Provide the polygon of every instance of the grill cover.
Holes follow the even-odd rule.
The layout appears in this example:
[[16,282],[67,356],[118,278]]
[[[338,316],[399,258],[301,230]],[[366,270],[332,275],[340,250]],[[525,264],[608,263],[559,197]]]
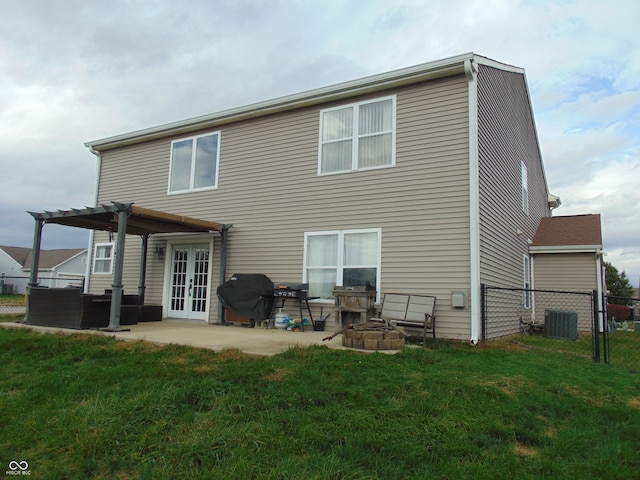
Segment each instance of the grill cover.
[[223,306],[234,311],[240,315],[256,320],[262,320],[267,319],[270,315],[274,300],[274,284],[268,277],[262,274],[234,274],[229,280],[217,288],[217,295]]

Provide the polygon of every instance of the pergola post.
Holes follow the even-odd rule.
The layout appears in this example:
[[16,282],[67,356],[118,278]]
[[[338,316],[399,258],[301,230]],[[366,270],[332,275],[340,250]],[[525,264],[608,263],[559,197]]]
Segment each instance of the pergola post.
[[110,316],[110,321],[109,326],[105,331],[125,331],[130,330],[121,328],[120,323],[123,285],[122,281],[124,261],[124,251],[128,217],[129,213],[128,209],[118,210],[118,226],[115,256],[115,265],[113,282],[112,287],[112,292]]
[[[42,228],[45,223],[52,223],[73,227],[112,232],[117,230],[117,239],[114,252],[112,291],[108,325],[103,330],[110,331],[121,331],[129,328],[121,328],[121,314],[123,298],[123,284],[125,241],[126,235],[140,235],[142,239],[142,257],[140,261],[140,278],[138,286],[139,312],[144,310],[149,237],[155,233],[172,234],[184,233],[201,234],[221,233],[222,238],[221,259],[221,278],[223,282],[226,274],[228,231],[233,226],[210,221],[138,207],[131,203],[110,202],[112,203],[78,209],[36,212],[29,212],[36,220],[36,231],[34,238],[33,263],[29,285],[34,288],[38,283],[38,270]],[[42,318],[48,317],[47,306],[38,305],[40,317],[31,324],[47,324]],[[36,309],[32,301],[31,310],[27,305],[27,313],[34,314]],[[219,311],[219,318],[223,318],[223,311]],[[107,299],[101,298],[94,300],[102,302]],[[93,295],[87,292],[89,299]],[[27,316],[24,321],[29,321]]]
[[[44,224],[44,220],[35,217],[35,226],[32,253],[32,261],[29,281],[28,286],[27,295],[30,295],[30,289],[38,285],[38,274],[42,232]],[[29,313],[29,301],[27,297],[27,301],[24,320],[27,320]]]
[[37,218],[34,220],[36,221],[34,235],[32,254],[32,262],[30,274],[29,287],[34,287],[38,285],[38,279],[39,261],[41,245],[42,229],[43,231],[44,221]]

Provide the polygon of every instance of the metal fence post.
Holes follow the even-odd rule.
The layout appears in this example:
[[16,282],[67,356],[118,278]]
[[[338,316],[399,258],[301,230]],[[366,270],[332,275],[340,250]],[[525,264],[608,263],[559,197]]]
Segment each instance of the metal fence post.
[[600,307],[600,314],[598,319],[599,323],[602,327],[601,334],[603,342],[603,359],[604,363],[609,364],[610,362],[610,357],[609,330],[607,318],[607,309],[608,299],[606,295],[602,294],[601,296],[598,296]]
[[593,313],[592,342],[592,358],[595,363],[601,363],[600,352],[600,310],[599,305],[598,294],[597,290],[593,290],[592,293]]

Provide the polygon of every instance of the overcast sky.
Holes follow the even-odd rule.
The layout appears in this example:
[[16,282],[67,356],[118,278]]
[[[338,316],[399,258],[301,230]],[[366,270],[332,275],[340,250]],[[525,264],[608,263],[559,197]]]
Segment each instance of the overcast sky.
[[[640,63],[638,21],[640,6],[637,0],[559,0],[555,1],[481,0],[354,0],[350,1],[222,0],[1,0],[0,27],[0,245],[31,246],[35,221],[25,212],[95,205],[96,159],[82,144],[88,141],[227,109],[331,84],[470,52],[525,68],[550,191],[564,201],[554,215],[601,213],[606,260],[625,271],[636,288],[640,281]],[[44,248],[86,247],[87,233],[80,229],[46,226],[42,240]]]

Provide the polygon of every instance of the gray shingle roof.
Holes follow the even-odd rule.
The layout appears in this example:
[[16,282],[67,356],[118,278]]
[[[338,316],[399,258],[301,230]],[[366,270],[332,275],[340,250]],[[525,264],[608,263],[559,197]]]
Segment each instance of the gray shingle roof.
[[[61,249],[41,250],[40,255],[39,268],[52,268],[64,262],[86,250],[81,248],[76,248],[74,249]],[[24,268],[30,268],[32,260],[32,249],[23,247],[1,246],[0,247],[3,250]]]
[[531,246],[536,247],[575,246],[595,246],[602,247],[601,223],[599,214],[550,217],[542,218]]

